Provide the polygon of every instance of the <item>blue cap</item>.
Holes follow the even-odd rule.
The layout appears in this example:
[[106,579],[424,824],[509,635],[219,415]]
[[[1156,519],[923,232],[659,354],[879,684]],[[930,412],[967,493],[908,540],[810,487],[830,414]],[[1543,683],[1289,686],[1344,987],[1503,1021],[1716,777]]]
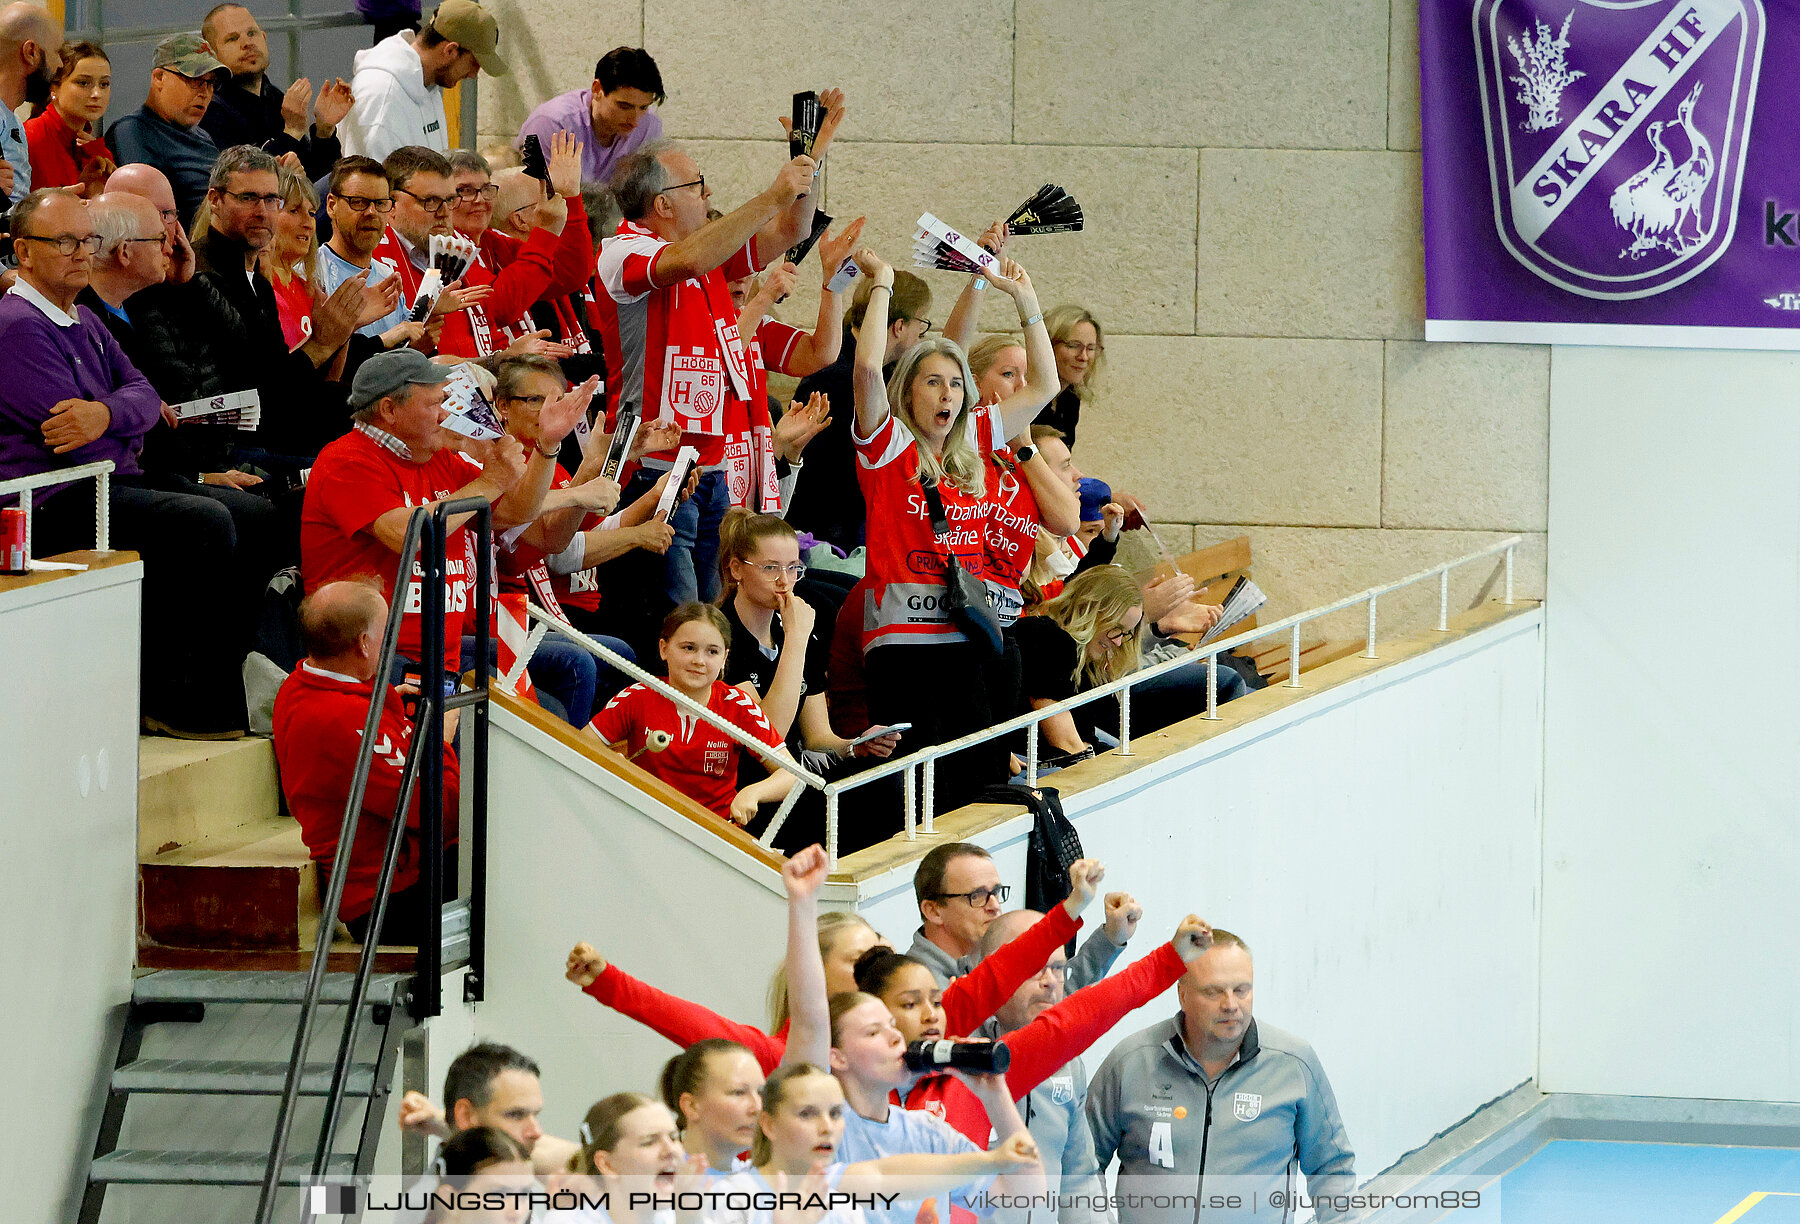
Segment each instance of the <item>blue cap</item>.
[[1096,478],[1084,477],[1079,481],[1080,511],[1081,522],[1097,522],[1102,520],[1101,508],[1112,500],[1112,492],[1108,484]]

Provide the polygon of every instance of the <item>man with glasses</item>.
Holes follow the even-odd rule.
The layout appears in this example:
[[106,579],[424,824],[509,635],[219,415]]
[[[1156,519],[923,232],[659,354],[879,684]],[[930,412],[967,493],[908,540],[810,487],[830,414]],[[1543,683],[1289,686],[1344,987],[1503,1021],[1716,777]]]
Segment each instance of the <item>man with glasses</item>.
[[[656,141],[622,160],[610,184],[623,216],[616,233],[602,244],[598,260],[599,279],[606,292],[597,296],[608,374],[609,422],[621,411],[641,412],[643,420],[672,420],[683,428],[682,444],[696,449],[702,475],[695,495],[671,516],[677,539],[664,558],[642,567],[643,584],[662,593],[643,602],[639,639],[649,639],[666,607],[716,595],[719,528],[730,502],[724,465],[727,397],[744,402],[750,394],[748,358],[727,283],[767,266],[810,229],[815,203],[816,160],[802,155],[785,164],[768,188],[731,213],[709,222],[709,194],[704,175],[692,156],[674,145]],[[674,465],[676,450],[648,455],[624,493],[628,503]],[[814,147],[821,159],[843,110],[839,94]]]
[[[250,624],[251,610],[231,586],[235,547],[230,513],[217,501],[166,488],[144,475],[137,459],[144,437],[161,418],[162,400],[91,310],[77,304],[102,241],[82,200],[61,190],[34,191],[14,209],[12,222],[18,282],[0,301],[0,360],[8,374],[0,383],[0,481],[107,459],[115,464],[109,507],[111,548],[140,552],[145,568],[142,604],[142,715],[151,730],[203,738],[237,738],[245,727],[238,639],[207,626]],[[95,499],[85,486],[60,485],[34,491],[34,554],[47,555],[94,546]]]
[[105,136],[120,165],[142,162],[160,169],[172,184],[181,219],[188,223],[206,193],[219,149],[209,134],[199,125],[211,103],[216,86],[229,79],[229,73],[198,31],[171,35],[157,44],[153,57],[150,89],[142,109],[115,122]]
[[163,229],[169,240],[165,250],[168,263],[167,283],[184,284],[192,278],[194,271],[194,255],[175,203],[172,187],[166,175],[151,165],[136,163],[119,167],[108,179],[104,189],[108,193],[128,193],[147,200],[157,210]]
[[[380,285],[396,273],[391,260],[375,258],[375,252],[383,239],[394,204],[394,194],[381,164],[367,157],[351,156],[340,159],[332,169],[325,201],[325,211],[330,222],[331,236],[319,249],[318,272],[322,288],[329,293],[354,276],[367,273],[366,285]],[[408,311],[404,293],[388,314],[358,327],[359,335],[378,338],[407,321]],[[428,352],[436,335],[427,333],[414,345]]]
[[[241,388],[256,387],[261,398],[262,422],[251,444],[266,453],[254,458],[270,470],[302,469],[321,447],[350,427],[342,386],[326,381],[332,358],[350,339],[362,309],[365,278],[357,276],[343,282],[313,309],[311,334],[299,348],[290,352],[282,332],[272,284],[259,268],[260,255],[274,240],[274,219],[282,206],[276,158],[254,146],[238,145],[222,153],[210,178],[207,198],[212,224],[196,248],[200,279],[209,281],[241,321],[235,328],[216,323],[233,336],[242,358]],[[376,347],[365,342],[352,358],[366,358]]]

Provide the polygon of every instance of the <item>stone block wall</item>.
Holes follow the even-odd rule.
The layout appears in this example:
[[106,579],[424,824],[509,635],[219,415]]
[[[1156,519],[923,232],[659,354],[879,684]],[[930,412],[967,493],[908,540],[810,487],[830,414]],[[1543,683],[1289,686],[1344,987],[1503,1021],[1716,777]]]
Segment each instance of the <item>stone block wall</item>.
[[[617,43],[643,44],[658,58],[670,95],[661,112],[668,134],[690,145],[724,209],[764,187],[786,157],[778,123],[796,89],[843,85],[851,110],[825,175],[825,208],[837,217],[868,216],[865,238],[898,264],[907,257],[914,219],[926,209],[972,231],[1009,211],[1046,180],[1060,183],[1082,202],[1089,230],[1016,242],[1046,305],[1080,300],[1108,326],[1105,382],[1083,417],[1078,466],[1144,498],[1171,551],[1248,533],[1273,618],[1415,571],[1517,531],[1529,535],[1517,572],[1520,594],[1542,595],[1546,520],[1550,351],[1543,347],[1424,345],[1416,0],[1142,0],[1101,6],[1058,0],[922,0],[903,6],[860,0],[497,0],[515,73],[482,85],[482,142],[510,140],[531,103],[589,81],[594,59]],[[1383,626],[1414,629],[1436,619],[1436,585],[1383,609]],[[816,275],[812,264],[782,315],[804,327],[816,316]],[[935,322],[946,318],[962,279],[930,272]],[[1493,588],[1493,566],[1453,583],[1453,603],[1465,604]],[[1000,294],[983,323],[1016,327]],[[1135,539],[1126,562],[1148,566],[1155,553]],[[1348,616],[1333,631],[1361,633]]]

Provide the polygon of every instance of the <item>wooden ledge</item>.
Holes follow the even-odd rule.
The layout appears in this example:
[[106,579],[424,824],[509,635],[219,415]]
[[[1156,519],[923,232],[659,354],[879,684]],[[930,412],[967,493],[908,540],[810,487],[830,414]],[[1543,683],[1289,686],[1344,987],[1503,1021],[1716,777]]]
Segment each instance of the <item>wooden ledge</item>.
[[[1483,630],[1507,620],[1536,611],[1541,603],[1521,600],[1511,604],[1489,602],[1452,618],[1449,631],[1429,631],[1377,641],[1378,658],[1370,659],[1353,654],[1302,673],[1302,688],[1290,688],[1278,682],[1219,707],[1216,722],[1197,715],[1142,737],[1132,737],[1132,756],[1122,757],[1114,749],[1052,775],[1045,783],[1056,788],[1064,801],[1215,738],[1268,715]],[[834,882],[863,882],[914,862],[939,843],[968,840],[1021,814],[1023,804],[981,803],[936,816],[933,833],[909,841],[901,835],[842,858],[831,878]]]
[[99,552],[89,550],[64,553],[41,559],[84,564],[89,568],[85,571],[51,570],[18,575],[0,575],[0,594],[48,583],[76,576],[82,573],[134,563],[140,559],[135,551],[117,551]]

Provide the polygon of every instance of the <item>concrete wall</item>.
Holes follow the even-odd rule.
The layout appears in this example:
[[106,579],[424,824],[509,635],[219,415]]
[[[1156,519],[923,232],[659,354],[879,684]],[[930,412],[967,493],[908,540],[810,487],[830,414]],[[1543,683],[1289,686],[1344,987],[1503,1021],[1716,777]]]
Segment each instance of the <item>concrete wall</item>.
[[6,1187],[9,1221],[46,1224],[72,1217],[98,1121],[116,1037],[129,996],[135,942],[138,614],[142,567],[134,562],[0,593],[0,642],[9,661],[0,713],[0,922],[11,935],[0,952],[0,973],[8,998],[0,1010],[0,1047],[8,1051],[7,1074],[15,1100],[31,1102],[30,1143],[9,1145],[0,1162],[0,1186]]
[[[1800,358],[1790,354],[1557,348],[1555,356],[1547,695],[1542,1080],[1549,1091],[1800,1101],[1799,989],[1791,935],[1800,924],[1800,842],[1795,835],[1795,796],[1800,787],[1799,657],[1788,647],[1800,625],[1800,495],[1793,476],[1800,463]],[[1695,612],[1723,632],[1683,634]]]
[[[1364,677],[1072,798],[1069,807],[1087,850],[1109,864],[1109,885],[1131,889],[1147,912],[1131,957],[1149,952],[1191,910],[1239,933],[1257,950],[1259,1016],[1313,1040],[1332,1078],[1365,1177],[1536,1072],[1542,617],[1533,611]],[[767,974],[781,956],[784,904],[776,874],[716,839],[682,833],[678,818],[503,709],[494,716],[492,777],[509,802],[496,816],[490,871],[489,1001],[476,1007],[475,1031],[528,1049],[545,1065],[546,1129],[570,1135],[587,1105],[604,1092],[647,1087],[675,1046],[581,995],[561,980],[562,957],[575,938],[588,938],[634,975],[760,1027]],[[909,863],[858,885],[828,885],[827,906],[854,906],[900,947],[917,927]],[[1021,877],[1028,822],[1017,818],[980,835],[1015,885]],[[1173,1012],[1173,992],[1122,1021],[1089,1055],[1092,1069],[1118,1039]]]
[[[1085,851],[1108,864],[1108,886],[1128,888],[1145,906],[1145,919],[1122,964],[1149,951],[1190,911],[1238,934],[1254,948],[1257,970],[1255,1014],[1312,1042],[1330,1078],[1364,1179],[1536,1073],[1538,972],[1542,623],[1537,614],[1513,619],[1276,714],[1068,802]],[[918,923],[909,868],[867,883],[856,907],[891,940],[908,942]],[[1021,817],[978,836],[1011,882],[1021,879],[1030,822]],[[1086,1056],[1090,1074],[1119,1039],[1174,1014],[1174,990],[1117,1024]]]
[[[905,7],[865,0],[775,0],[748,6],[715,0],[498,0],[515,74],[482,84],[482,140],[509,140],[532,103],[590,81],[594,59],[616,43],[644,44],[658,58],[671,98],[661,110],[667,133],[690,143],[727,210],[764,186],[784,158],[777,121],[794,90],[843,83],[852,112],[827,172],[826,209],[837,216],[869,215],[868,238],[891,259],[906,258],[914,219],[926,209],[973,229],[1005,214],[1045,180],[1060,183],[1082,201],[1087,232],[1019,240],[1046,305],[1081,300],[1108,326],[1108,371],[1098,399],[1083,415],[1080,466],[1143,498],[1176,553],[1247,532],[1276,617],[1423,567],[1512,531],[1532,533],[1520,567],[1522,595],[1541,592],[1547,468],[1548,349],[1423,344],[1416,0],[1138,0],[1132,4],[1078,5],[1055,0],[926,0]],[[816,316],[810,271],[782,314],[805,326]],[[963,283],[952,273],[929,273],[939,323]],[[1407,606],[1397,623],[1419,627],[1436,607]],[[994,329],[1017,325],[997,302],[983,322]],[[1474,579],[1455,593],[1461,606],[1475,600]],[[1127,563],[1154,559],[1140,546]]]

